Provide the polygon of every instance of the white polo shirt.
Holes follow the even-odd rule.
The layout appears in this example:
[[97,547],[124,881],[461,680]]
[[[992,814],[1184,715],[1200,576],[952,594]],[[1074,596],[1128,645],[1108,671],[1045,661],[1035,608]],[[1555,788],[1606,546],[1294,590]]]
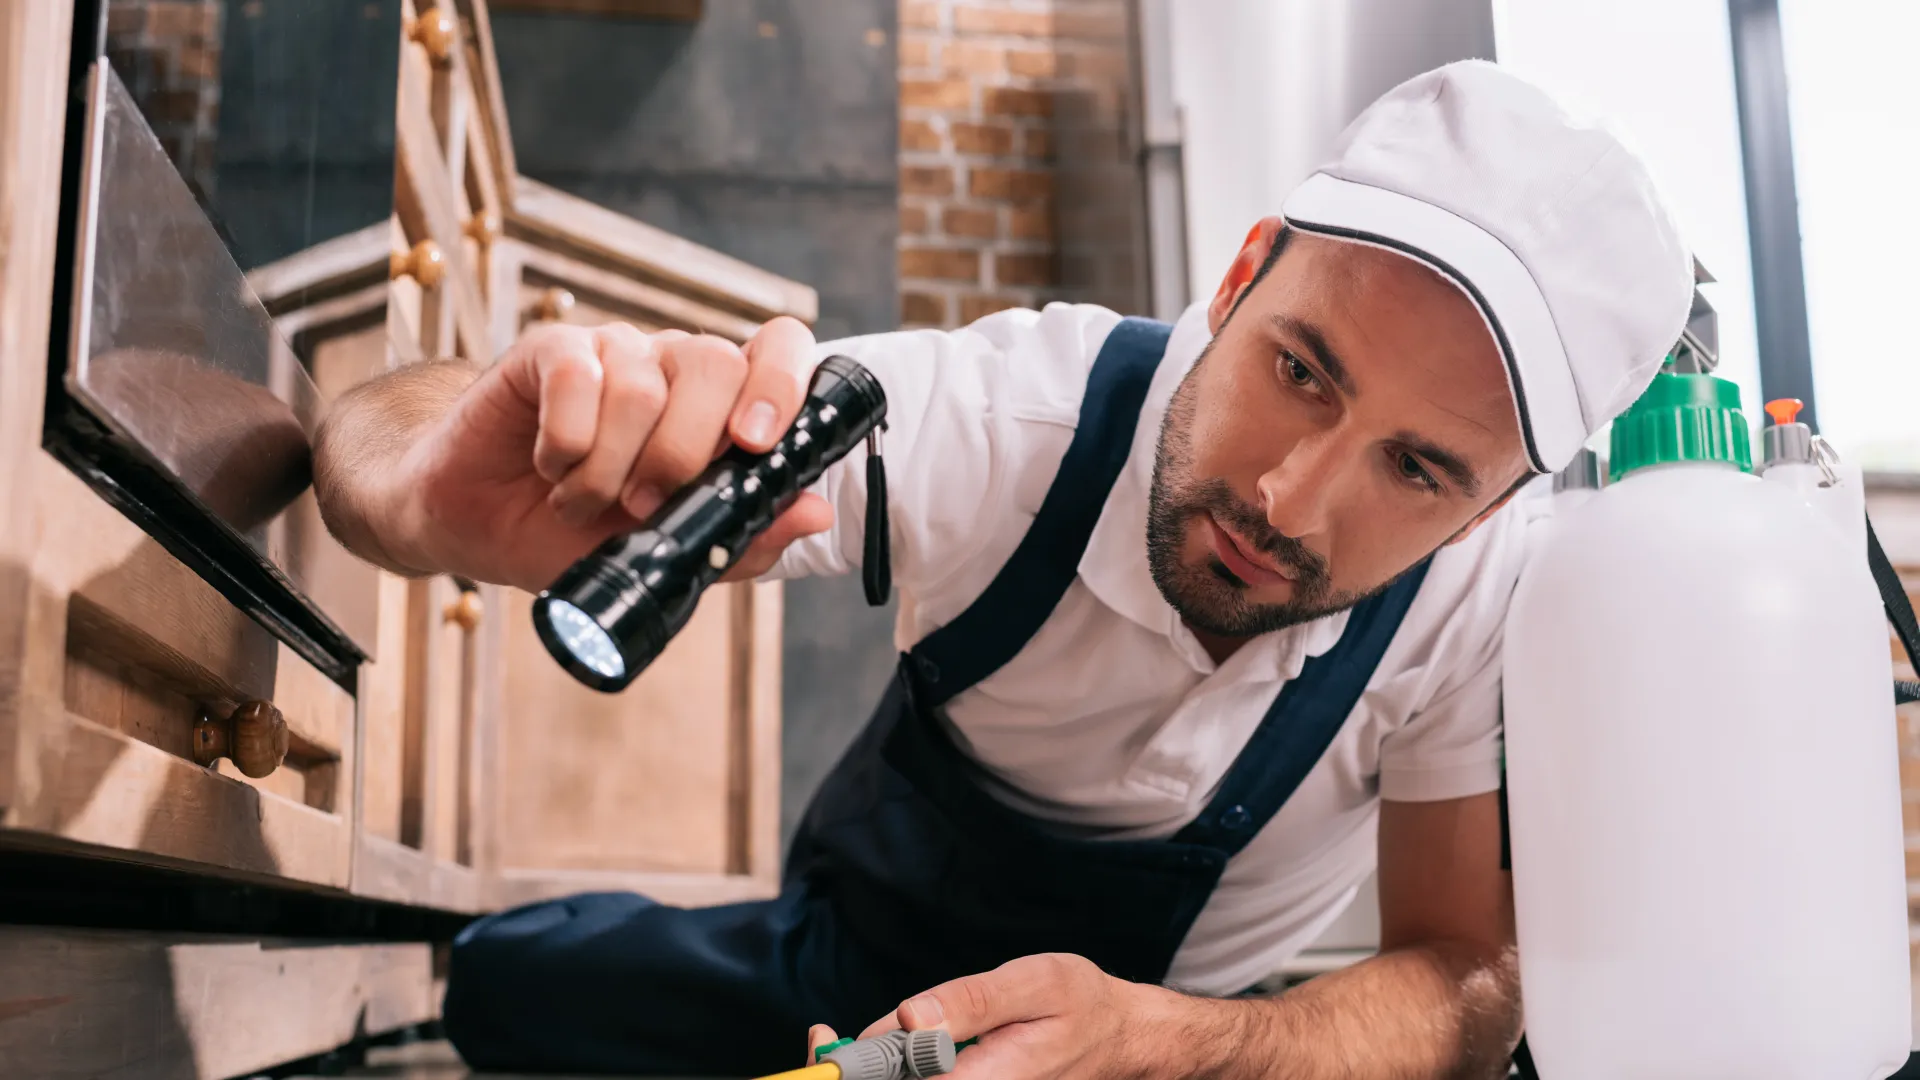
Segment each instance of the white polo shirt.
[[[1041,630],[1008,665],[945,706],[950,731],[962,749],[983,766],[997,798],[1075,834],[1108,838],[1167,837],[1199,814],[1285,682],[1339,639],[1346,613],[1259,637],[1217,665],[1157,591],[1145,556],[1146,513],[1158,429],[1172,393],[1210,338],[1203,304],[1181,317],[1148,393],[1129,454],[1069,589]],[[1273,973],[1339,915],[1374,866],[1378,799],[1430,802],[1492,791],[1498,788],[1501,629],[1531,522],[1543,516],[1546,500],[1522,495],[1461,543],[1442,549],[1354,713],[1284,808],[1231,863],[1173,962],[1167,981],[1199,993],[1232,994]],[[886,390],[889,406],[885,446],[895,585],[901,599],[895,639],[903,651],[963,611],[982,593],[1027,531],[1071,441],[1090,369],[1118,314],[1095,306],[1055,304],[1042,311],[1008,310],[956,331],[898,331],[821,344],[820,355],[847,354],[873,370]],[[769,577],[845,574],[860,566],[866,502],[863,450],[833,466],[816,488],[836,509],[834,530],[793,545]]]

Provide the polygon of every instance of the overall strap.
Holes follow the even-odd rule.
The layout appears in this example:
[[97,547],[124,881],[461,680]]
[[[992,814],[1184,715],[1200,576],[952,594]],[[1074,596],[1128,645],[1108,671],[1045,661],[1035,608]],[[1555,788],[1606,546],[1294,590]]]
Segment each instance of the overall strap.
[[1076,577],[1080,560],[1115,482],[1126,464],[1144,401],[1171,334],[1170,324],[1130,317],[1117,324],[1104,341],[1092,368],[1072,440],[1038,511],[1017,548],[986,590],[960,615],[922,640],[909,653],[915,698],[924,707],[938,706],[984,679],[1010,661],[1038,631]]
[[1383,591],[1355,606],[1339,641],[1325,653],[1306,662],[1299,675],[1285,684],[1244,749],[1229,769],[1216,794],[1200,815],[1176,834],[1174,840],[1216,848],[1231,857],[1245,847],[1280,810],[1322,756],[1347,721],[1424,581],[1430,561],[1421,561]]

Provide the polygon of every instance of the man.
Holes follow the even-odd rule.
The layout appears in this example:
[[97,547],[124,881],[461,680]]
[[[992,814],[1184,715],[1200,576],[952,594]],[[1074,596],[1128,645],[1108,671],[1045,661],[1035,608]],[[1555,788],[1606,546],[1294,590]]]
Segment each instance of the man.
[[[573,897],[482,919],[454,945],[445,1023],[472,1064],[493,1068],[748,1074],[793,1065],[808,1025],[946,1027],[963,1040],[962,1080],[1142,1077],[1502,1077],[1519,1025],[1509,884],[1499,865],[1500,630],[1537,500],[1508,501],[1529,478],[1557,469],[1646,386],[1683,326],[1691,294],[1690,261],[1642,166],[1616,141],[1493,65],[1465,62],[1414,79],[1380,100],[1344,134],[1335,159],[1252,231],[1216,295],[1170,328],[1086,306],[1000,313],[961,331],[887,334],[818,346],[797,322],[771,322],[746,345],[618,326],[535,330],[487,370],[436,364],[394,373],[343,398],[321,433],[316,480],[329,523],[356,552],[402,573],[448,571],[536,590],[603,538],[631,528],[727,442],[764,450],[791,421],[817,358],[844,352],[876,372],[891,402],[886,457],[902,671],[870,725],[818,793],[794,846],[779,900],[686,912],[626,894]],[[850,573],[861,561],[866,474],[858,451],[781,517],[732,575]],[[1380,955],[1274,998],[1242,994],[1317,936],[1378,862],[1382,923]]]

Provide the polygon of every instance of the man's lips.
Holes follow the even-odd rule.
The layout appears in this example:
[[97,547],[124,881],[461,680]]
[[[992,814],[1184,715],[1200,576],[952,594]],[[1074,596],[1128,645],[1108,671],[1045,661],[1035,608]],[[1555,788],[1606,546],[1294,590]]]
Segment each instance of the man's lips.
[[1233,575],[1249,585],[1269,585],[1290,582],[1294,579],[1281,571],[1265,556],[1247,548],[1232,534],[1221,527],[1209,513],[1205,519],[1213,552]]

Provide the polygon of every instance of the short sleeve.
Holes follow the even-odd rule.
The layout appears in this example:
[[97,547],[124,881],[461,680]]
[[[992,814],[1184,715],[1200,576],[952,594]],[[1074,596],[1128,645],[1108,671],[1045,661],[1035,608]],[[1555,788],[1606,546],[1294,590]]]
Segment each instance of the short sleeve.
[[1430,657],[1436,674],[1426,699],[1415,704],[1405,722],[1381,738],[1379,789],[1384,800],[1411,802],[1441,801],[1496,791],[1500,785],[1502,670],[1504,631],[1508,606],[1540,522],[1546,518],[1551,501],[1537,485],[1525,490],[1459,546],[1442,549],[1433,566],[1454,584],[1437,599],[1446,611]]

